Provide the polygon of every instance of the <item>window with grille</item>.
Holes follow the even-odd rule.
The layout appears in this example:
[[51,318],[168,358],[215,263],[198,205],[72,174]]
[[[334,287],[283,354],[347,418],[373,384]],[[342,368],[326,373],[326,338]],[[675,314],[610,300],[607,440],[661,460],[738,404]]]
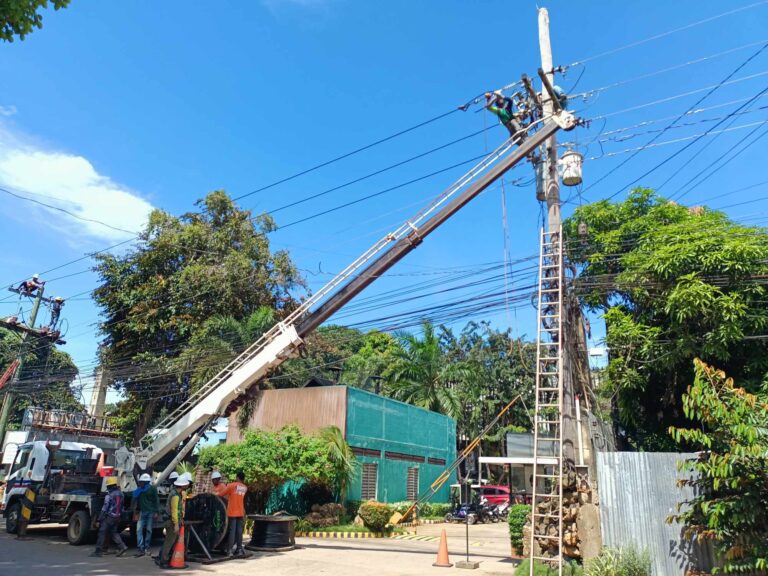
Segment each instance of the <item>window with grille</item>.
[[377,473],[378,465],[375,463],[362,463],[362,479],[361,500],[375,500],[377,497]]
[[407,475],[407,494],[406,499],[410,501],[414,501],[418,499],[419,491],[418,468],[409,468]]

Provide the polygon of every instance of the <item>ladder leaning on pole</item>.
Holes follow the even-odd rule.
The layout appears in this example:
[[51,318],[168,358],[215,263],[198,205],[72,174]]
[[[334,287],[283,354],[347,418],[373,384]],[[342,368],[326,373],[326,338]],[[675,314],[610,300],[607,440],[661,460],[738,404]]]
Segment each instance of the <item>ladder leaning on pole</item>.
[[540,248],[538,304],[538,326],[534,426],[534,451],[533,494],[530,538],[531,576],[534,574],[534,560],[543,561],[557,567],[560,576],[563,569],[563,517],[562,512],[563,490],[563,359],[562,355],[563,333],[563,252],[562,231],[548,232],[542,230]]

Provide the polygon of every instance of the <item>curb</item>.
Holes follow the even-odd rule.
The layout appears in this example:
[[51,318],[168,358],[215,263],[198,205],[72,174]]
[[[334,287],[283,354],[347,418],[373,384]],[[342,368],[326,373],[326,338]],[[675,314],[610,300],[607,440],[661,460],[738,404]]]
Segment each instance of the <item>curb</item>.
[[425,525],[438,524],[445,523],[445,520],[441,519],[428,519],[426,520],[420,520],[417,522],[402,522],[398,524],[398,526],[405,527],[409,527]]
[[295,537],[321,538],[344,539],[359,539],[382,538],[391,538],[399,535],[397,534],[362,532],[334,532],[313,531],[309,532],[296,532]]

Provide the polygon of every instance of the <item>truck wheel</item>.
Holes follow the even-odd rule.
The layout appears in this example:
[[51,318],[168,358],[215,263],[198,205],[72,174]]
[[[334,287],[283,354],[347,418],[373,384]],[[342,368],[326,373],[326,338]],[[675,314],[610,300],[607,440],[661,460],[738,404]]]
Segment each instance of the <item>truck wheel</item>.
[[6,532],[10,534],[15,534],[18,532],[21,515],[21,506],[20,502],[16,502],[10,505],[6,513]]
[[88,513],[84,510],[77,510],[70,518],[67,529],[67,536],[68,540],[71,545],[80,545],[84,544],[89,540],[91,519]]

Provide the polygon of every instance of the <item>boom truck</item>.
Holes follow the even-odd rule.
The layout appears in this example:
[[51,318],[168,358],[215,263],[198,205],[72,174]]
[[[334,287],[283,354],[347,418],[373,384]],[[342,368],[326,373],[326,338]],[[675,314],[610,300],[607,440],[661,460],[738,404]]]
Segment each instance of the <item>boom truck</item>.
[[[171,460],[155,478],[154,483],[160,485],[192,449],[203,435],[219,418],[229,416],[257,392],[258,383],[285,360],[298,354],[305,338],[364,289],[414,249],[430,234],[510,169],[526,158],[533,158],[539,146],[560,129],[571,130],[580,122],[560,106],[561,97],[556,94],[543,72],[538,70],[546,92],[555,104],[552,115],[543,117],[541,101],[547,94],[538,94],[530,89],[530,81],[525,75],[519,84],[526,87],[529,115],[523,131],[528,135],[523,141],[513,136],[492,152],[422,210],[391,233],[387,234],[284,319],[279,322],[168,415],[141,439],[138,446],[131,449],[123,446],[114,451],[114,472],[125,492],[133,490],[140,473],[152,472],[162,459],[173,453]],[[86,542],[95,521],[106,489],[105,478],[97,478],[81,465],[76,471],[62,468],[50,444],[34,442],[20,446],[10,477],[3,504],[7,530],[14,533],[17,528],[20,499],[26,486],[32,485],[39,493],[30,523],[53,521],[68,523],[68,538],[71,545]],[[69,450],[80,461],[93,462],[97,447],[85,444],[61,445],[58,455]]]

